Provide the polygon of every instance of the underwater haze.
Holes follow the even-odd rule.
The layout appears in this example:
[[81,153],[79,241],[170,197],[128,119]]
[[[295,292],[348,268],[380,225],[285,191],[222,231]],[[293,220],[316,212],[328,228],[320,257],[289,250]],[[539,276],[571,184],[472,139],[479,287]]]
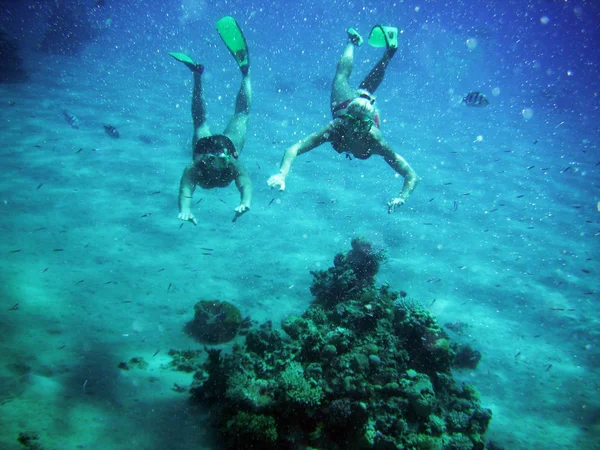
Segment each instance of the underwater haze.
[[[203,361],[217,348],[225,355],[244,344],[243,335],[216,345],[200,341],[185,330],[199,300],[229,301],[257,327],[269,321],[276,331],[289,315],[301,316],[313,300],[311,271],[326,270],[359,236],[387,255],[376,278],[378,286],[390,286],[434,316],[451,341],[477,349],[482,359],[473,368],[453,368],[455,383],[473,385],[492,417],[485,435],[488,449],[600,449],[600,3],[594,0],[420,1],[89,0],[1,1],[0,28],[0,200],[0,449],[228,449],[213,421],[218,410],[196,401],[188,392],[195,374],[173,369],[171,350],[197,350]],[[267,179],[277,173],[285,149],[330,122],[330,86],[351,26],[366,39],[356,50],[352,84],[356,87],[383,53],[366,42],[372,28],[379,24],[399,28],[398,48],[376,93],[383,137],[415,170],[421,181],[406,203],[389,215],[387,203],[400,192],[403,180],[378,156],[363,160],[335,152],[329,143],[297,158],[282,192],[268,187]],[[192,74],[168,52],[183,52],[204,65],[203,84],[211,130],[222,131],[233,112],[241,75],[217,31],[215,21],[233,15],[245,34],[250,56],[253,96],[246,144],[240,156],[254,188],[251,210],[238,218],[239,195],[234,184],[218,189],[196,189],[191,203],[198,225],[177,219],[181,171],[192,161]],[[482,93],[488,106],[462,101],[470,93]],[[308,448],[308,443],[289,445],[274,444],[271,448]],[[406,444],[405,448],[459,448]],[[245,448],[266,448],[249,442]]]

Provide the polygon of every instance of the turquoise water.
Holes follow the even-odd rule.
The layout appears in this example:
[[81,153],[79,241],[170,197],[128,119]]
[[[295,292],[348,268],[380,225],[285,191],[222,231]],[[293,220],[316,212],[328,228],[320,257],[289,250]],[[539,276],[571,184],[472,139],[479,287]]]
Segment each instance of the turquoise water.
[[[542,2],[445,6],[435,2],[284,4],[230,2],[213,6],[207,2],[111,4],[90,13],[99,34],[74,56],[38,52],[49,9],[37,3],[5,4],[2,25],[20,40],[28,81],[0,85],[1,150],[0,335],[0,447],[16,450],[19,432],[37,431],[44,448],[215,448],[207,414],[171,387],[190,384],[192,376],[167,369],[169,348],[202,348],[182,331],[199,299],[230,300],[254,320],[279,322],[289,314],[301,314],[311,300],[309,271],[328,268],[337,252],[347,250],[353,237],[363,236],[386,251],[389,257],[378,278],[426,304],[442,324],[462,322],[466,333],[450,335],[479,349],[484,356],[476,371],[456,371],[456,378],[474,384],[482,393],[482,405],[494,411],[487,438],[508,449],[600,449],[598,281],[600,232],[598,4]],[[402,180],[379,158],[350,161],[325,145],[296,159],[284,193],[270,190],[265,181],[277,171],[284,149],[329,121],[329,86],[350,25],[365,35],[378,22],[401,28],[400,46],[377,93],[384,137],[423,179],[407,204],[389,216],[385,204],[400,191]],[[177,195],[181,171],[191,158],[191,74],[166,53],[184,50],[205,65],[204,83],[211,128],[221,130],[229,120],[240,79],[239,71],[214,29],[214,22],[226,13],[236,16],[250,45],[254,99],[247,142],[241,157],[255,186],[251,211],[232,223],[239,196],[235,187],[196,191],[193,202],[198,226],[178,221]],[[366,45],[357,50],[353,80],[357,85],[382,52]],[[484,91],[492,104],[479,110],[459,103],[469,91]],[[146,369],[118,370],[118,362],[141,356],[150,364]],[[71,128],[62,115],[63,108],[79,118],[79,129]],[[119,140],[106,135],[103,123],[119,129]]]

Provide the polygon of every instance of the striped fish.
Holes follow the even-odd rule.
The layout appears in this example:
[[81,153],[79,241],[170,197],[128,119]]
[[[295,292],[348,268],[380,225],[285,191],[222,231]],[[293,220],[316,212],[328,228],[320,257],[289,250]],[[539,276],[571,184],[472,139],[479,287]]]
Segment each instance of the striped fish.
[[63,114],[66,121],[71,127],[75,129],[79,129],[80,125],[80,122],[78,118],[65,109],[64,111],[63,109]]
[[489,101],[485,95],[479,92],[472,92],[463,97],[462,101],[466,106],[473,107],[484,107],[489,105]]
[[104,128],[106,133],[113,138],[118,139],[120,136],[118,129],[111,125],[104,124]]

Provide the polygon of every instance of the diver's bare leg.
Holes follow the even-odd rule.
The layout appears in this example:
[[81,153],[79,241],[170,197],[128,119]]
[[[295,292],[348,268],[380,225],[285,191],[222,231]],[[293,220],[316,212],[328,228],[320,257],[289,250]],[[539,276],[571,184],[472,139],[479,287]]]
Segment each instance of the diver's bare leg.
[[331,93],[331,102],[330,106],[333,114],[334,108],[340,103],[352,98],[355,96],[355,91],[349,86],[349,78],[353,69],[354,53],[355,45],[349,37],[340,60],[337,65],[335,77],[334,76]]
[[203,69],[193,71],[193,82],[194,82],[192,98],[192,106],[191,111],[193,120],[194,132],[192,144],[192,148],[195,148],[196,142],[200,139],[211,135],[208,124],[206,122],[206,105],[203,98],[202,73]]
[[364,89],[373,94],[379,86],[383,80],[387,67],[397,49],[395,48],[388,48],[385,52],[382,58],[381,58],[362,82],[359,87],[360,89]]
[[245,73],[243,73],[240,88],[237,95],[234,114],[227,126],[224,133],[233,143],[239,153],[241,151],[245,144],[247,132],[247,125],[252,101],[251,80],[249,70]]

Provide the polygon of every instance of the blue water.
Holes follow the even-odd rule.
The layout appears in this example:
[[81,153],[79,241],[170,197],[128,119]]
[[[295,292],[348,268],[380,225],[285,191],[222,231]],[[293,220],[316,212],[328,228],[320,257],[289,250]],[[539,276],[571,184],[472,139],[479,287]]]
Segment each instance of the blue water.
[[[456,378],[474,384],[482,393],[482,405],[494,411],[488,438],[506,449],[600,449],[599,351],[600,127],[600,6],[597,1],[462,2],[422,1],[358,2],[150,1],[106,2],[102,8],[84,1],[97,35],[72,56],[39,51],[51,9],[45,2],[18,2],[3,1],[0,25],[19,42],[27,81],[0,84],[1,147],[0,208],[0,448],[17,449],[19,432],[37,432],[45,448],[142,449],[216,448],[206,414],[190,404],[187,395],[172,391],[173,383],[189,385],[190,376],[167,369],[169,348],[200,348],[182,329],[198,299],[226,299],[259,322],[301,313],[311,301],[309,271],[329,267],[336,252],[348,250],[351,238],[361,235],[387,251],[389,259],[378,277],[426,304],[442,323],[466,323],[466,340],[485,355],[476,370],[455,372]],[[297,158],[283,193],[268,189],[266,179],[277,171],[285,148],[329,122],[329,85],[350,25],[366,36],[375,24],[396,25],[401,31],[398,50],[377,93],[384,138],[416,171],[422,180],[407,204],[389,216],[385,204],[400,191],[402,181],[380,158],[350,161],[326,145]],[[247,142],[241,157],[255,186],[251,211],[232,223],[239,197],[235,187],[196,191],[193,202],[198,227],[177,220],[177,195],[181,171],[191,159],[191,73],[168,56],[169,51],[184,51],[205,65],[204,84],[211,128],[221,130],[230,118],[240,78],[238,69],[217,35],[214,24],[223,15],[235,16],[249,42],[254,97]],[[353,80],[357,86],[382,52],[365,44],[357,50]],[[459,102],[470,91],[482,91],[491,101],[487,108],[467,108]],[[151,365],[145,370],[121,371],[118,362],[141,356]],[[71,128],[62,115],[63,108],[79,118],[80,129]],[[101,125],[115,125],[122,137],[112,140]]]

